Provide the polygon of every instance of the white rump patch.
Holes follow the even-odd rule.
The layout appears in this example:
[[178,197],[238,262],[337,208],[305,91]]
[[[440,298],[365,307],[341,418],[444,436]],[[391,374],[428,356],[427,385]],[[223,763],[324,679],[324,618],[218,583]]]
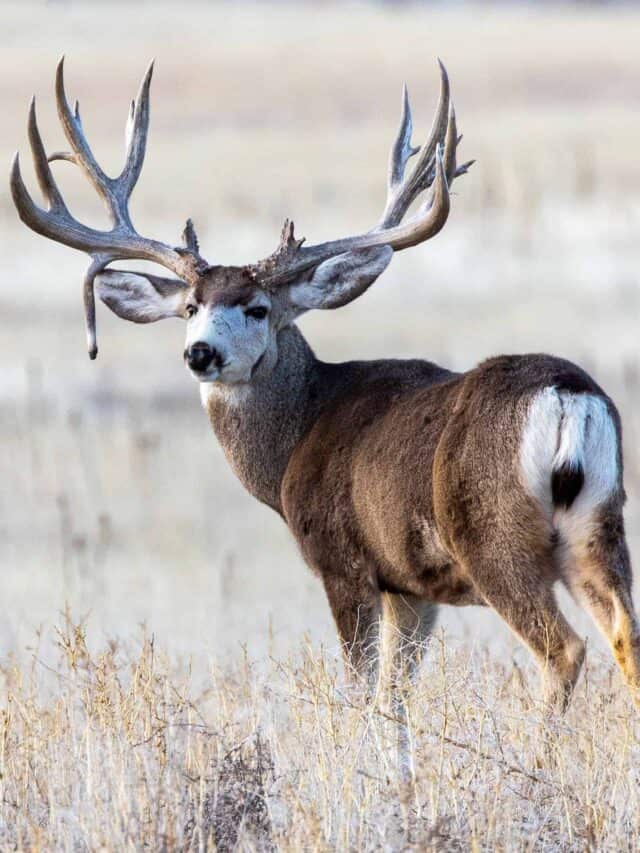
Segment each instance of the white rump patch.
[[558,449],[558,433],[562,415],[562,404],[556,388],[548,387],[538,393],[531,402],[522,438],[520,453],[520,460],[524,483],[526,490],[539,501],[548,513],[552,514],[551,479],[554,459]]
[[[604,399],[591,394],[579,394],[548,387],[538,393],[531,402],[522,438],[520,461],[525,489],[538,500],[547,512],[559,521],[562,515],[576,520],[592,514],[593,510],[604,502],[615,488],[618,480],[618,454],[616,429]],[[569,509],[554,508],[551,491],[552,472],[565,465],[576,469],[581,467],[585,476],[582,489]]]
[[553,469],[558,470],[565,465],[573,469],[584,468],[585,431],[591,403],[598,399],[584,394],[570,394],[566,392],[558,395],[561,402],[561,421],[558,445],[553,464]]

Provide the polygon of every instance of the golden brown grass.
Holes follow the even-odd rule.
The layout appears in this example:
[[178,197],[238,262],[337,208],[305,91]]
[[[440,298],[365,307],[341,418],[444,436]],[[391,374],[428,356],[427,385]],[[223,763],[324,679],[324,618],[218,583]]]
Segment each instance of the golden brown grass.
[[[85,355],[79,293],[85,258],[30,234],[17,222],[6,188],[0,188],[0,596],[0,708],[0,846],[6,849],[191,849],[238,844],[241,849],[632,850],[640,828],[638,719],[587,620],[564,602],[572,622],[591,638],[588,670],[566,719],[547,725],[535,703],[535,676],[526,657],[492,613],[447,611],[410,704],[417,779],[415,791],[401,790],[393,761],[393,721],[343,685],[333,629],[319,583],[306,571],[280,519],[247,496],[228,470],[181,364],[182,332],[177,323],[137,328],[99,312],[100,357],[91,365]],[[121,160],[125,109],[149,57],[157,56],[149,155],[133,204],[135,222],[147,233],[175,241],[188,214],[195,218],[207,258],[240,263],[270,252],[287,214],[312,242],[369,226],[382,206],[387,149],[395,129],[401,82],[410,83],[418,137],[427,131],[436,88],[435,55],[448,63],[467,156],[480,161],[458,187],[450,223],[434,243],[398,257],[382,281],[353,307],[303,319],[304,329],[323,358],[423,356],[461,369],[499,351],[549,350],[581,362],[607,388],[621,409],[625,431],[628,533],[635,561],[640,555],[640,361],[638,357],[640,205],[637,9],[526,9],[469,4],[455,9],[355,5],[6,3],[0,8],[0,159],[6,164],[18,144],[30,179],[25,137],[27,99],[35,90],[43,130],[51,149],[63,144],[53,109],[52,76],[57,56],[66,51],[69,95],[81,97],[84,124],[99,156],[113,172]],[[67,164],[58,169],[74,213],[100,223],[100,207]],[[68,602],[71,614],[90,614],[83,626],[57,616]]]

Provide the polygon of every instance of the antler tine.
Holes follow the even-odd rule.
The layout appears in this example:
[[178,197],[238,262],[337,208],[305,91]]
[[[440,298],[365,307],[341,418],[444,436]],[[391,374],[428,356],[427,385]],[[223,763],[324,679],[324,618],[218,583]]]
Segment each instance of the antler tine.
[[119,190],[124,196],[124,202],[128,201],[140,175],[145,155],[150,112],[149,105],[150,86],[153,73],[154,61],[152,60],[141,83],[137,98],[133,101],[126,128],[127,151],[125,166],[116,181]]
[[199,243],[193,222],[190,217],[186,222],[182,237],[184,245],[187,251],[191,252],[196,255],[199,253]]
[[83,302],[85,317],[85,323],[87,346],[88,353],[91,360],[95,360],[98,352],[96,326],[95,294],[94,287],[95,277],[102,272],[111,260],[111,258],[98,258],[93,259],[85,274],[83,281]]
[[450,101],[448,122],[445,136],[444,147],[444,157],[445,171],[449,184],[455,177],[457,168],[456,161],[456,151],[458,142],[458,138],[454,105]]
[[[68,216],[68,211],[52,173],[39,130],[37,122],[35,103],[35,96],[31,99],[28,118],[28,135],[37,179],[50,211],[61,212]],[[20,179],[19,166],[17,163],[17,174]]]
[[44,228],[45,211],[41,210],[34,202],[29,193],[23,180],[21,173],[19,159],[19,153],[16,152],[12,162],[10,174],[10,187],[14,203],[18,211],[21,220],[29,227],[36,232],[46,235]]
[[110,190],[111,181],[98,164],[85,138],[79,116],[79,108],[75,114],[71,111],[66,95],[64,81],[64,56],[62,56],[56,69],[55,92],[58,115],[64,131],[73,153],[75,162],[82,168],[98,193],[103,199],[111,215],[114,226],[121,220],[118,209],[113,203],[113,196]]
[[446,69],[442,61],[438,58],[441,80],[439,99],[430,134],[427,142],[423,147],[419,158],[415,165],[411,178],[411,183],[423,184],[428,181],[428,167],[434,157],[436,148],[438,144],[442,145],[445,136],[449,118],[450,94],[450,84]]
[[388,184],[388,199],[392,197],[395,189],[401,182],[404,176],[406,165],[410,157],[419,152],[420,148],[412,146],[411,141],[413,126],[411,110],[407,87],[405,83],[403,87],[401,120],[397,135],[390,153]]
[[455,178],[467,173],[469,168],[475,163],[474,159],[467,161],[459,166],[457,164],[456,157],[457,147],[462,139],[462,135],[458,135],[457,131],[455,111],[452,101],[449,108],[449,118],[445,140],[445,151],[444,158],[446,175],[449,186]]

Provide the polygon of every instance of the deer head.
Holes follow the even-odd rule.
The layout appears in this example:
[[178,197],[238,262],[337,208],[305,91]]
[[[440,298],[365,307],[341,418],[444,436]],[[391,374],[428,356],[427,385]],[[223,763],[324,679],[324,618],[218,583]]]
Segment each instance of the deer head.
[[[94,287],[105,304],[120,317],[140,323],[181,316],[187,323],[185,359],[193,375],[202,382],[247,383],[258,370],[267,371],[277,362],[277,333],[306,310],[338,308],[361,295],[387,267],[393,253],[428,240],[444,226],[450,209],[449,187],[454,178],[466,172],[473,160],[458,167],[456,160],[458,137],[446,70],[440,62],[440,95],[431,132],[422,149],[411,146],[412,118],[405,86],[401,123],[390,157],[387,202],[379,223],[368,232],[312,246],[295,237],[293,223],[286,220],[277,250],[264,260],[242,267],[211,265],[202,257],[193,225],[189,219],[179,248],[140,235],[132,225],[127,205],[143,166],[149,121],[149,94],[153,65],[149,67],[131,109],[126,131],[127,152],[125,166],[117,178],[106,175],[95,159],[84,135],[77,101],[73,112],[66,98],[62,59],[57,68],[55,90],[59,117],[71,150],[47,156],[37,125],[34,100],[29,110],[28,133],[38,181],[48,206],[46,210],[35,204],[23,183],[17,153],[12,166],[10,189],[21,220],[36,232],[89,254],[92,260],[84,279],[84,300],[89,356],[97,357]],[[68,209],[53,176],[50,161],[67,160],[79,166],[105,203],[113,227],[108,231],[99,231],[77,221]],[[151,260],[174,273],[174,279],[106,268],[113,262],[127,259]],[[420,194],[427,193],[421,208],[405,220],[409,207]],[[407,163],[414,154],[419,156],[407,174]]]

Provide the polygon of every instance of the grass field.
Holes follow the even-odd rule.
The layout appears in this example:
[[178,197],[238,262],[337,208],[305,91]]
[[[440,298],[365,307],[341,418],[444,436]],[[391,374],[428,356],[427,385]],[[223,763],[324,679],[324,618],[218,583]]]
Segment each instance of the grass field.
[[[392,721],[343,688],[336,641],[324,597],[280,520],[245,494],[228,469],[200,408],[198,390],[181,365],[182,330],[177,322],[139,328],[98,311],[100,355],[92,364],[85,354],[80,289],[86,258],[28,232],[17,220],[5,183],[0,189],[0,599],[4,605],[0,631],[0,844],[7,849],[203,849],[208,842],[243,849],[633,849],[640,826],[638,720],[591,624],[563,598],[573,623],[590,638],[590,664],[567,718],[549,728],[538,708],[530,661],[495,615],[473,609],[446,613],[411,704],[417,784],[409,793],[398,785],[390,745]],[[28,99],[36,92],[41,126],[50,150],[64,145],[55,116],[53,78],[57,57],[65,52],[68,92],[81,101],[84,126],[98,156],[114,174],[122,160],[125,111],[149,59],[156,56],[149,152],[132,208],[141,232],[176,242],[188,215],[194,217],[207,258],[224,263],[252,261],[273,250],[285,215],[313,242],[366,228],[376,220],[384,200],[387,151],[396,127],[402,81],[410,85],[417,138],[428,131],[437,91],[436,55],[447,63],[467,156],[479,162],[457,185],[449,225],[433,243],[399,255],[378,285],[351,307],[304,318],[302,326],[322,358],[421,356],[461,369],[497,352],[549,351],[576,360],[589,369],[620,406],[625,432],[628,535],[636,564],[640,558],[640,360],[639,356],[640,110],[640,12],[636,8],[461,6],[435,9],[360,5],[4,3],[0,6],[0,158],[7,166],[16,147],[35,192],[25,133]],[[60,163],[61,182],[77,216],[101,224],[105,214],[70,166]]]

